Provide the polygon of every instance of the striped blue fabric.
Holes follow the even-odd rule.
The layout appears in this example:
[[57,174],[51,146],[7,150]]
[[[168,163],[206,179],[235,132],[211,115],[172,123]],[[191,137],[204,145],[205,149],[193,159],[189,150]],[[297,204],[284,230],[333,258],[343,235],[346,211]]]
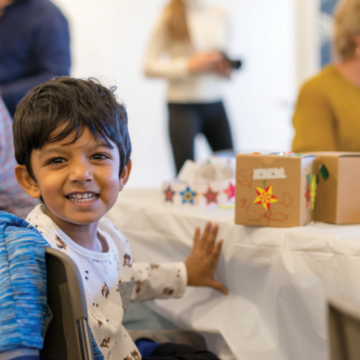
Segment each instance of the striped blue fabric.
[[[47,304],[46,299],[46,278],[45,247],[49,245],[39,232],[32,225],[10,213],[0,211],[0,338],[0,353],[20,348],[26,348],[40,350],[43,346],[43,335]],[[95,360],[103,360],[104,358],[96,343],[90,328],[89,327]]]
[[43,345],[43,332],[46,310],[46,279],[45,248],[47,243],[38,231],[25,221],[9,213],[0,212],[0,338],[0,352],[21,348],[41,349]]
[[104,357],[96,343],[95,338],[92,332],[90,327],[88,325],[88,327],[90,334],[93,349],[94,359],[97,360],[104,360]]

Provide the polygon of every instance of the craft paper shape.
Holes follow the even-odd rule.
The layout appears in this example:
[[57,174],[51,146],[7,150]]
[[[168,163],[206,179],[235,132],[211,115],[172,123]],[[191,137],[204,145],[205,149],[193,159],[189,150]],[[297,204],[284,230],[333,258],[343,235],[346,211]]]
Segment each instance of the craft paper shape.
[[175,192],[171,189],[170,184],[164,191],[165,197],[165,201],[168,201],[173,202],[173,199]]
[[310,195],[311,203],[311,209],[314,210],[315,208],[316,198],[316,194],[318,178],[317,178],[316,174],[313,174],[311,185],[311,191]]
[[321,177],[325,180],[327,180],[329,176],[329,172],[325,165],[323,164],[322,163],[319,167],[319,173]]
[[309,205],[311,208],[311,173],[310,173],[306,175],[306,185],[305,194],[306,204],[307,208]]
[[227,196],[229,201],[230,200],[232,200],[230,199],[235,198],[235,187],[230,181],[228,188],[224,190],[224,192]]
[[271,168],[265,169],[267,168],[262,168],[260,169],[254,169],[253,174],[253,179],[256,180],[276,179],[282,179],[286,178],[285,172],[284,168]]
[[264,210],[269,210],[271,205],[272,204],[279,201],[278,198],[273,195],[272,191],[272,187],[271,185],[266,188],[267,189],[261,189],[263,188],[256,187],[256,192],[258,196],[256,198],[254,202],[254,204],[261,204],[266,209]]
[[193,192],[190,188],[189,186],[188,186],[185,191],[181,192],[180,193],[183,199],[183,203],[189,203],[193,204],[194,203],[195,195],[196,197],[196,192]]
[[217,203],[217,197],[219,193],[217,192],[213,192],[210,187],[209,187],[207,192],[203,194],[205,197],[207,201],[207,204],[213,203]]

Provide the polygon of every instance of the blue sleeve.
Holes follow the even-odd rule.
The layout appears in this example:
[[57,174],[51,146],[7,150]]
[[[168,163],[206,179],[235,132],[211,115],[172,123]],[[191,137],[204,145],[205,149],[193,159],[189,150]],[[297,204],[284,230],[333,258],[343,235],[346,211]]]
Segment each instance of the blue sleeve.
[[46,275],[45,252],[46,242],[39,232],[23,220],[5,212],[0,212],[0,297],[1,301],[0,312],[0,353],[22,349],[32,349],[36,351],[43,347],[43,334],[46,312]]
[[68,23],[66,19],[60,11],[57,9],[50,13],[46,12],[39,20],[38,24],[34,30],[33,40],[31,45],[36,62],[39,66],[40,71],[30,76],[16,80],[1,86],[1,94],[5,103],[9,109],[14,109],[24,95],[35,86],[47,81],[56,76],[69,75],[71,62],[70,53],[70,37]]

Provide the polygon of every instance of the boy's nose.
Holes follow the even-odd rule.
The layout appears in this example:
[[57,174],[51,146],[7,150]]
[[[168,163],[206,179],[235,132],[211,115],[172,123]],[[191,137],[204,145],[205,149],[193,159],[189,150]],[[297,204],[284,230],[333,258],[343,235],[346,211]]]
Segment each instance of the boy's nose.
[[90,167],[85,164],[81,162],[74,164],[69,175],[69,180],[72,182],[76,182],[83,183],[94,180],[93,179],[93,173]]

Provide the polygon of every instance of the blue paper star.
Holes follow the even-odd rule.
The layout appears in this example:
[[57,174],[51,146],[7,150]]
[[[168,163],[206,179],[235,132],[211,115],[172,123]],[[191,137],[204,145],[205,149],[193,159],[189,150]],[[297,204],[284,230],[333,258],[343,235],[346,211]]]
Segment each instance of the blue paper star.
[[188,186],[185,191],[181,192],[180,193],[183,199],[182,202],[183,204],[186,203],[194,204],[194,200],[196,195],[196,192],[191,191],[189,186]]

